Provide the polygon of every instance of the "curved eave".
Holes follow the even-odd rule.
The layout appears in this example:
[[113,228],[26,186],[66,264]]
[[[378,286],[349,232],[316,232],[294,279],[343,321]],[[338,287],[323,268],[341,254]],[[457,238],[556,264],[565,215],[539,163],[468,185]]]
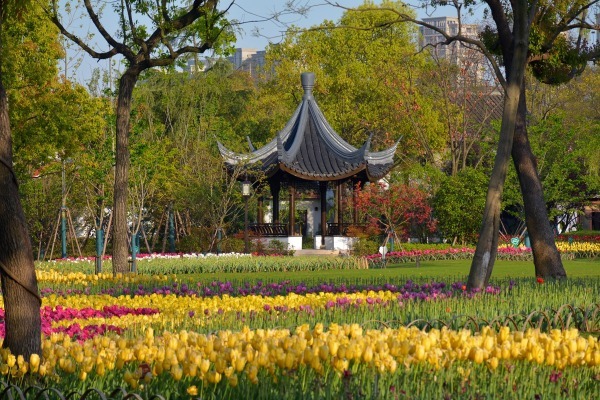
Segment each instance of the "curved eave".
[[277,140],[277,149],[280,161],[289,163],[295,158],[305,139],[305,131],[309,124],[314,125],[316,131],[318,136],[323,142],[330,153],[334,154],[337,159],[350,164],[357,164],[367,161],[371,140],[371,135],[367,140],[360,148],[355,148],[339,136],[326,120],[317,104],[312,97],[303,98],[291,136],[292,142],[287,144],[285,138],[281,137]]
[[283,129],[277,133],[273,139],[264,146],[256,150],[249,153],[238,153],[228,149],[219,141],[217,141],[218,148],[221,155],[224,159],[226,163],[233,165],[237,165],[241,163],[252,164],[262,162],[272,154],[277,151],[278,143],[278,136],[285,144],[293,130],[295,122],[299,115],[302,109],[302,103],[296,109],[293,115]]
[[369,152],[365,157],[366,161],[370,164],[382,164],[393,163],[393,159],[399,143],[398,140],[393,146],[385,150],[377,152]]
[[283,163],[279,163],[279,169],[291,175],[304,180],[313,181],[331,181],[342,180],[353,176],[365,170],[367,165],[362,164],[358,167],[344,172],[339,174],[311,174],[291,168]]
[[365,171],[368,180],[373,182],[383,178],[389,173],[393,165],[390,165],[378,171],[375,169],[369,168],[368,165]]
[[376,165],[381,164],[393,163],[393,158],[396,150],[388,152],[387,150],[384,152],[374,153],[370,153],[365,157],[365,161],[370,164]]

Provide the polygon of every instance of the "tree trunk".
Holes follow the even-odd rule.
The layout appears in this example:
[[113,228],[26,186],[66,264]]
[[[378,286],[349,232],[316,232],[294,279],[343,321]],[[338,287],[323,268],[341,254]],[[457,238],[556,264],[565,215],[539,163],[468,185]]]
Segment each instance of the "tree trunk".
[[501,198],[511,152],[519,101],[521,87],[525,71],[528,47],[529,27],[527,1],[514,2],[514,21],[512,37],[510,48],[503,49],[503,56],[506,66],[506,85],[504,99],[504,106],[498,146],[493,169],[490,179],[480,234],[471,266],[467,284],[468,289],[485,287],[489,281],[493,268],[497,252],[501,206]]
[[497,252],[498,237],[501,207],[501,198],[509,161],[512,144],[519,97],[519,85],[515,82],[511,82],[506,90],[500,137],[492,173],[488,187],[482,225],[476,249],[470,270],[467,287],[472,288],[482,288],[488,283],[494,264]]
[[117,103],[116,156],[115,171],[114,194],[113,251],[113,274],[129,272],[128,263],[128,232],[127,211],[128,189],[128,174],[130,161],[130,157],[128,144],[131,103],[133,91],[140,72],[138,68],[130,67],[123,75],[120,80],[119,87],[119,93]]
[[565,278],[566,274],[558,251],[555,244],[554,235],[548,217],[546,205],[544,199],[542,185],[538,174],[536,161],[531,149],[527,133],[526,118],[527,112],[525,86],[523,82],[522,85],[512,150],[513,161],[517,172],[524,204],[527,229],[531,242],[536,276],[547,278]]
[[23,355],[27,361],[32,353],[41,354],[41,326],[40,309],[41,301],[39,297],[34,265],[32,248],[26,222],[19,195],[17,181],[12,168],[12,140],[9,119],[7,95],[1,79],[1,65],[0,68],[0,253],[1,287],[4,298],[5,318],[5,336],[3,347],[9,348],[13,354]]

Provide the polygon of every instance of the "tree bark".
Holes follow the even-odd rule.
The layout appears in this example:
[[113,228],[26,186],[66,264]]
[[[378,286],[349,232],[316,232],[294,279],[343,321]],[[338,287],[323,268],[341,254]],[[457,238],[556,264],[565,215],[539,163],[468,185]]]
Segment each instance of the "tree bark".
[[511,41],[503,37],[505,43],[510,41],[510,46],[503,48],[503,57],[506,67],[506,83],[503,114],[497,151],[490,180],[479,238],[471,266],[467,284],[468,289],[477,288],[481,289],[487,285],[493,269],[497,252],[502,194],[510,157],[516,122],[520,93],[526,66],[530,22],[528,18],[528,9],[526,0],[515,1],[513,6],[514,16],[514,22]]
[[519,98],[519,83],[512,81],[506,91],[499,143],[489,184],[481,229],[475,253],[472,261],[467,286],[471,288],[482,288],[488,283],[494,264],[497,252],[499,224],[500,223],[501,199],[509,162]]
[[33,257],[33,253],[24,213],[20,202],[17,181],[12,168],[12,142],[8,108],[8,101],[5,89],[2,84],[1,73],[2,69],[0,64],[0,254],[1,286],[4,299],[5,319],[5,335],[3,347],[10,349],[13,354],[23,355],[27,361],[32,353],[41,354],[41,326],[40,309],[41,301],[39,297]]
[[139,76],[140,70],[135,67],[130,67],[122,76],[119,83],[119,93],[117,101],[116,142],[116,152],[114,194],[113,253],[113,274],[129,272],[128,263],[128,231],[127,210],[128,188],[128,174],[130,162],[130,156],[128,144],[131,103],[134,88]]
[[538,174],[536,161],[531,149],[527,133],[526,117],[527,113],[525,84],[522,85],[512,150],[512,157],[518,176],[524,204],[527,230],[530,237],[536,276],[559,279],[566,277],[566,272],[563,266],[561,258],[555,243],[554,236],[549,220],[541,182]]

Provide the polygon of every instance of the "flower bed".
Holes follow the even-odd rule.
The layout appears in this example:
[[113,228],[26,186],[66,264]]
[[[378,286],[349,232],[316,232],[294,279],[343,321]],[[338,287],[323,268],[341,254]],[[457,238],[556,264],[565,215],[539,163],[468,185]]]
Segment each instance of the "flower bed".
[[[475,248],[466,247],[461,248],[453,248],[438,250],[422,250],[400,251],[388,252],[385,257],[385,263],[413,263],[419,261],[432,261],[451,260],[470,259],[475,252]],[[532,260],[531,250],[527,248],[498,247],[497,259],[514,261],[518,260],[523,261]],[[383,261],[381,254],[375,254],[366,257],[371,267],[380,267]]]
[[[467,247],[457,248],[420,250],[400,251],[388,252],[385,257],[386,263],[414,263],[418,261],[435,261],[465,259],[470,259],[475,252],[474,248]],[[563,259],[590,258],[600,257],[600,243],[582,242],[556,242],[557,247],[560,252]],[[534,259],[530,248],[520,247],[516,248],[513,246],[508,245],[498,247],[497,260],[520,261],[529,261]],[[365,257],[369,262],[370,267],[380,267],[383,261],[381,254],[375,254]]]
[[[267,257],[246,255],[242,256],[186,257],[182,255],[174,258],[156,257],[145,257],[137,260],[137,273],[146,275],[159,276],[178,274],[177,275],[196,273],[212,274],[217,273],[268,272],[289,272],[327,270],[368,269],[368,264],[364,259],[356,257],[306,257],[272,256]],[[38,263],[38,270],[57,270],[80,273],[87,275],[93,274],[95,266],[92,257],[72,260],[55,260],[48,262]],[[103,264],[104,271],[111,271],[112,265],[108,258]]]
[[[42,283],[43,353],[26,360],[0,349],[0,375],[15,382],[31,371],[43,385],[81,390],[92,386],[106,391],[120,385],[146,398],[157,393],[169,398],[311,398],[347,398],[358,395],[370,398],[402,398],[402,390],[418,397],[453,398],[490,396],[494,398],[559,397],[566,393],[590,399],[597,389],[600,366],[600,314],[596,294],[600,288],[600,278],[551,283],[531,279],[501,280],[481,291],[467,291],[463,282],[412,281],[373,283],[366,279],[308,284],[296,281],[231,283],[218,281],[195,283],[180,276],[128,276],[117,279],[105,274],[91,278],[74,274],[84,287],[76,290],[60,275],[71,276],[56,271],[42,273]],[[49,281],[56,287],[43,287]]]

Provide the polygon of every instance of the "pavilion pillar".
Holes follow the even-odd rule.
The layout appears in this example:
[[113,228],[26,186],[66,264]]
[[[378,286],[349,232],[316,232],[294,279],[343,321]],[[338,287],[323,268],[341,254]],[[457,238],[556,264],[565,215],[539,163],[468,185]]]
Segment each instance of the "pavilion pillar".
[[337,182],[336,196],[337,212],[336,216],[337,221],[335,221],[339,224],[340,230],[339,234],[342,235],[343,227],[342,228],[343,222],[343,184],[342,180]]
[[293,182],[291,182],[289,186],[289,227],[288,231],[290,237],[295,235],[295,186]]
[[280,182],[277,180],[272,180],[270,183],[270,188],[272,196],[273,201],[272,199],[273,205],[272,204],[273,214],[273,223],[278,223],[280,222],[279,215],[280,206],[279,201],[279,197],[281,186]]
[[262,194],[258,197],[257,204],[257,223],[260,224],[264,223],[264,197]]
[[353,194],[353,223],[355,226],[358,222],[358,215],[357,200],[358,198],[356,189],[357,189],[356,185],[354,185],[352,186]]
[[339,211],[338,213],[339,205],[339,182],[335,182],[334,191],[334,206],[335,212],[333,218],[333,223],[337,224],[338,223]]
[[325,248],[325,237],[327,229],[327,223],[326,208],[327,182],[319,182],[320,193],[321,221],[321,248]]

